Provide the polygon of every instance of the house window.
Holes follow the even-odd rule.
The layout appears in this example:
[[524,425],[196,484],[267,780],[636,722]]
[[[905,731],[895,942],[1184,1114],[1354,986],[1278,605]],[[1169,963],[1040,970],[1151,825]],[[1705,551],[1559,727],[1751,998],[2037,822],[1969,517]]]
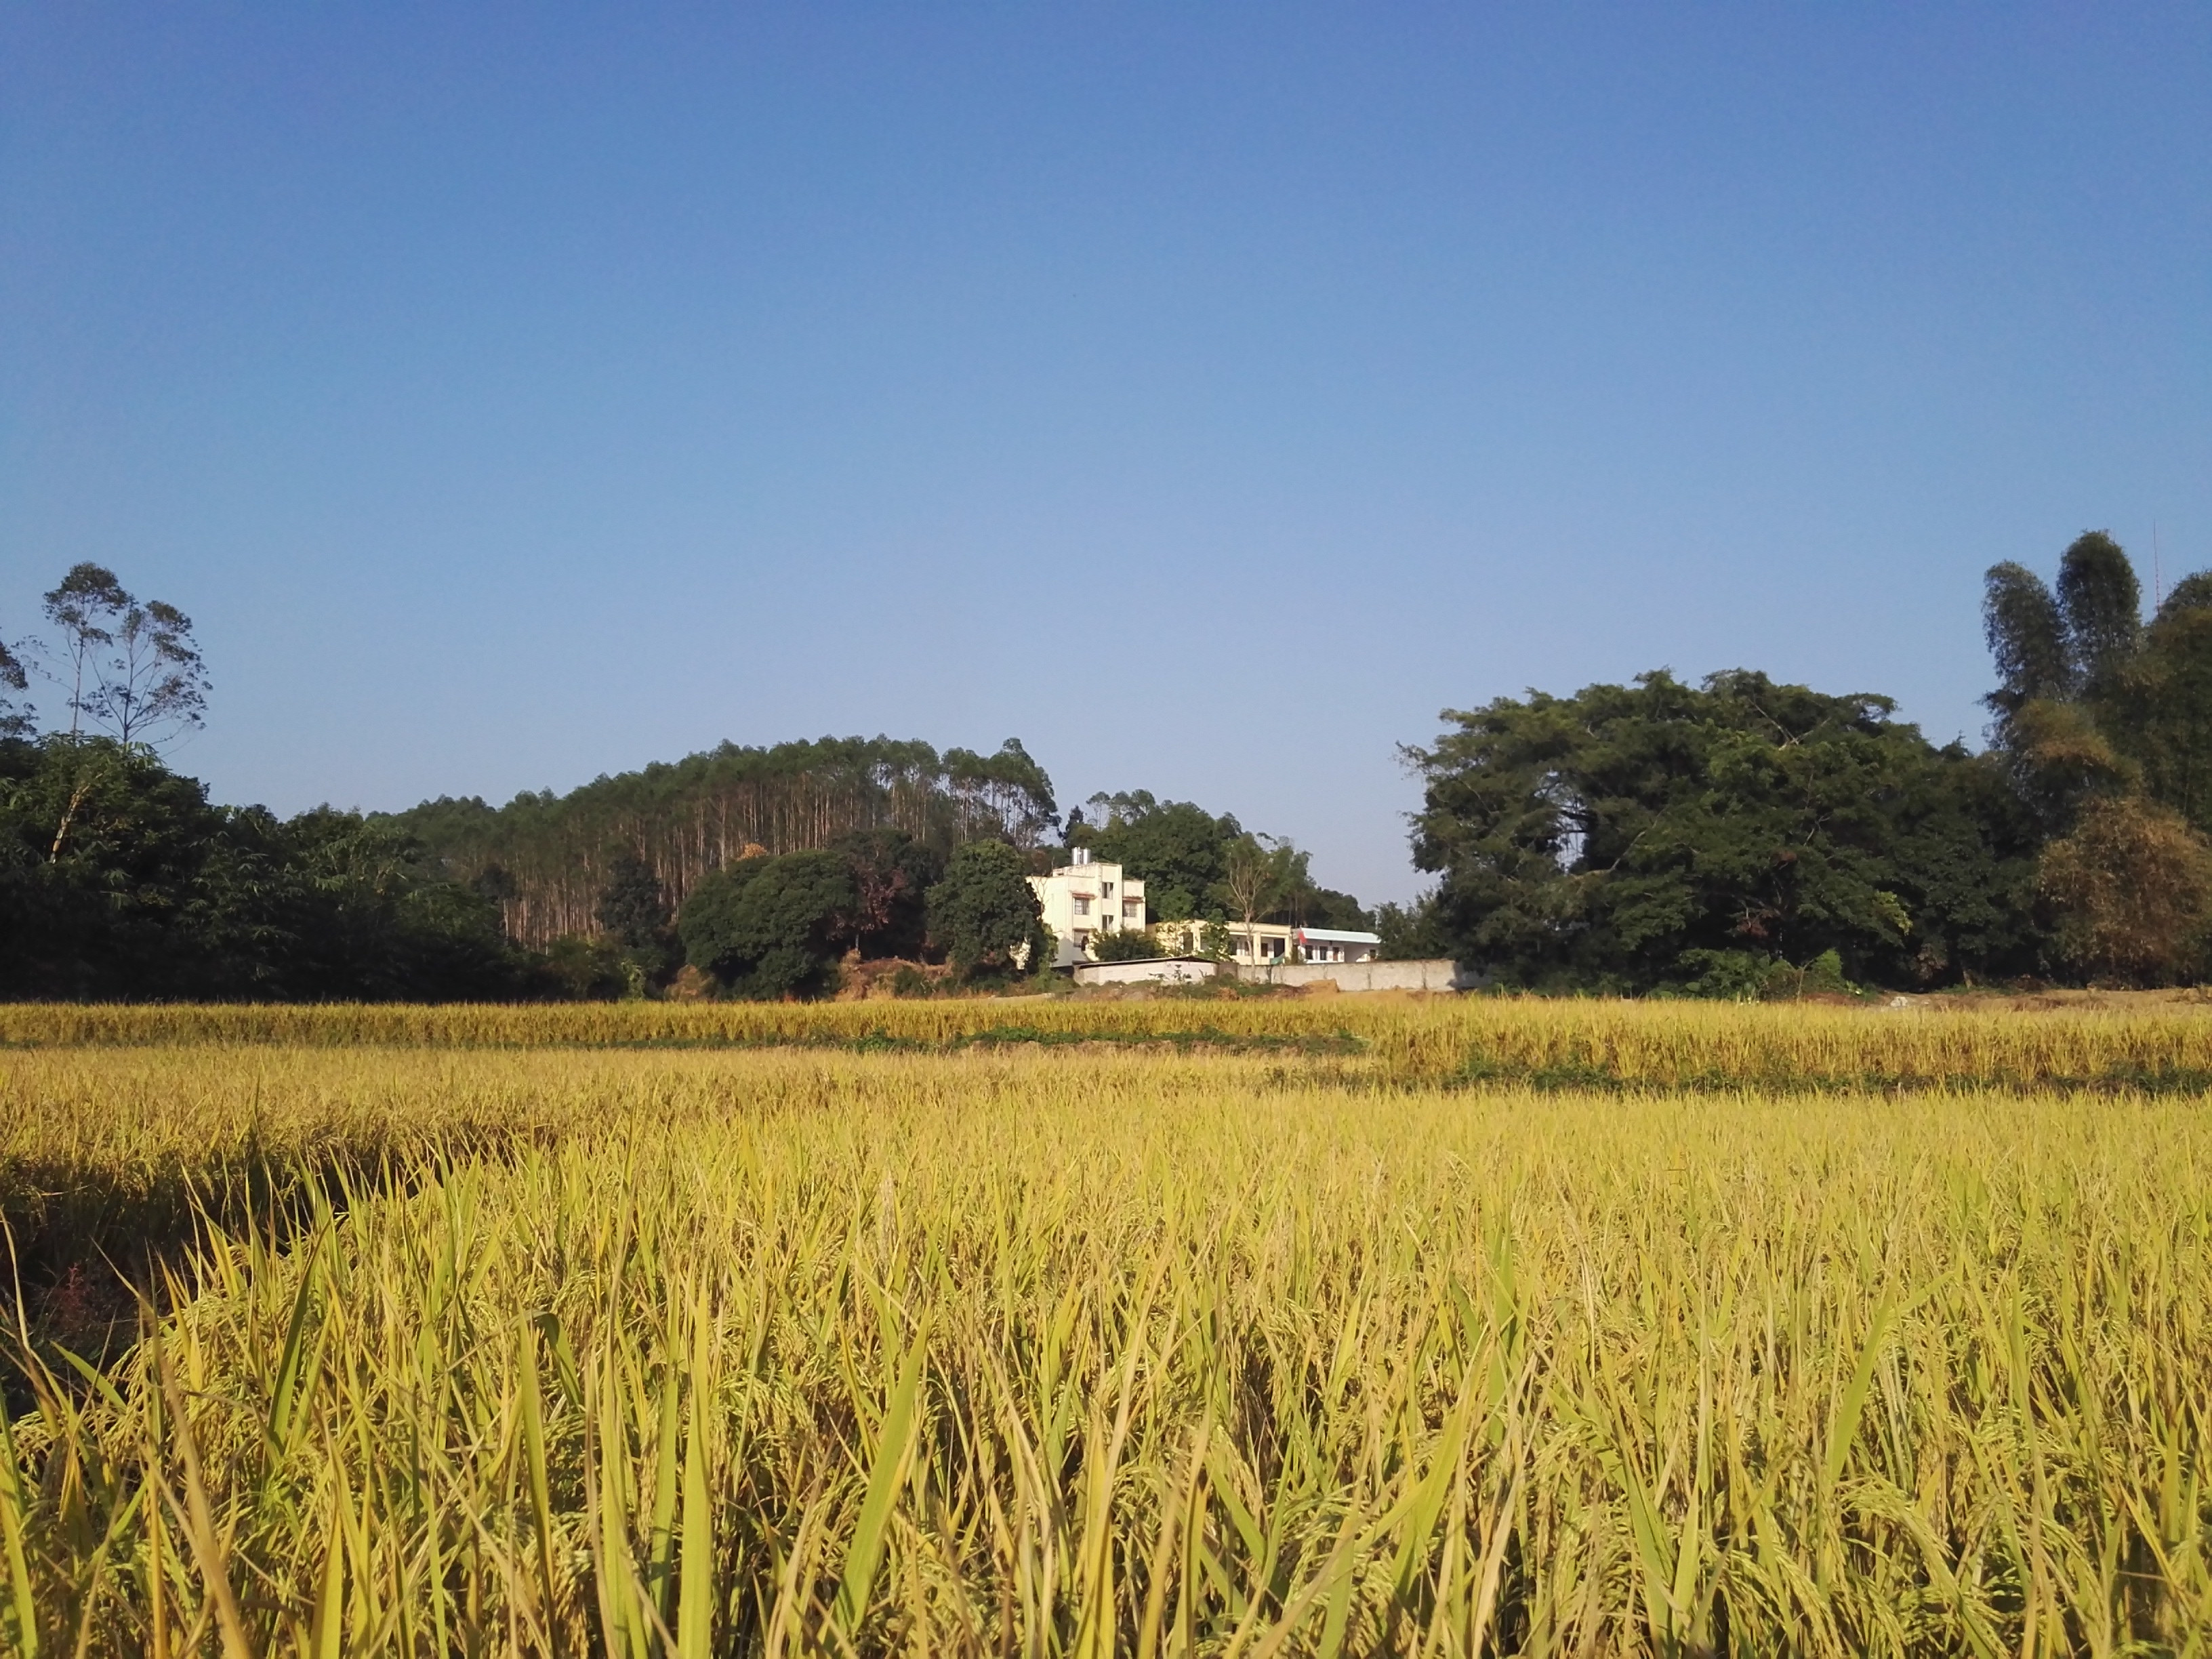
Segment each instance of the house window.
[[1114,892],[1114,884],[1109,881],[1102,883],[1102,890],[1103,896],[1110,900]]
[[1073,913],[1079,916],[1088,916],[1091,913],[1091,899],[1086,896],[1078,896],[1073,899]]
[[1134,900],[1124,900],[1122,906],[1122,915],[1125,919],[1135,919],[1139,914],[1142,908],[1141,902]]

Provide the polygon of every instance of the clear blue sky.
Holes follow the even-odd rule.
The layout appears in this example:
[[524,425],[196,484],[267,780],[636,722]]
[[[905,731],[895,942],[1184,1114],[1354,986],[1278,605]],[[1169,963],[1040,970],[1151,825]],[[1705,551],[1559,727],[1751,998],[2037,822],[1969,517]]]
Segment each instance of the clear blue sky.
[[217,685],[209,730],[175,757],[224,799],[395,807],[428,795],[559,787],[714,744],[878,731],[983,748],[1021,735],[1072,803],[1101,788],[1195,799],[1312,848],[1321,878],[1374,898],[1410,894],[1397,744],[1432,737],[1439,708],[1636,673],[1751,665],[1826,689],[1889,691],[1936,737],[1980,732],[1979,573],[2001,557],[2045,568],[2081,529],[2108,526],[2148,565],[2155,524],[2167,575],[2212,562],[2212,8],[995,5],[626,7],[8,4],[0,9],[0,632],[14,636],[63,567],[92,558],[196,617]]

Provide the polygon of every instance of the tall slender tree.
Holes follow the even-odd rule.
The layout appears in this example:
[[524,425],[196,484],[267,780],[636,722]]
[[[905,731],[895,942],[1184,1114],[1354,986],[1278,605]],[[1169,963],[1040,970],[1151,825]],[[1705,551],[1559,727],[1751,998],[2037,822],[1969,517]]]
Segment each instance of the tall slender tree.
[[158,746],[203,725],[209,684],[203,657],[193,637],[191,620],[176,607],[159,599],[128,605],[116,627],[113,647],[100,665],[100,681],[92,710],[94,719],[124,743],[147,742]]
[[72,566],[58,586],[44,596],[44,614],[61,635],[62,669],[53,677],[67,689],[71,736],[78,735],[88,709],[88,695],[98,687],[97,653],[114,642],[111,624],[131,599],[112,571],[89,562]]
[[72,737],[88,721],[124,744],[162,744],[204,724],[209,681],[190,618],[174,605],[158,599],[140,601],[124,588],[112,572],[95,563],[80,562],[45,598],[46,614],[61,635],[62,671],[55,677],[68,687]]
[[1258,921],[1280,902],[1286,871],[1280,854],[1287,845],[1266,836],[1248,833],[1239,836],[1227,850],[1224,885],[1231,908],[1243,926],[1248,956],[1257,962],[1256,927]]
[[2124,732],[2137,721],[2142,636],[2140,586],[2124,550],[2105,532],[2089,532],[2077,538],[2063,554],[2055,592],[2032,572],[2012,562],[1991,567],[1985,577],[1984,623],[2000,685],[1984,700],[1996,717],[1991,735],[2012,769],[2016,786],[2052,836],[2066,833],[2085,799],[2137,787],[2139,767],[2118,744]]

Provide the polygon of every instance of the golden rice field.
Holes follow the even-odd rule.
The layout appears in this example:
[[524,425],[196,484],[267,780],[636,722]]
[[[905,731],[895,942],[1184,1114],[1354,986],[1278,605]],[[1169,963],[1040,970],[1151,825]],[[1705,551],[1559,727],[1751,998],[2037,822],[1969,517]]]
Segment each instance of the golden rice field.
[[[0,1009],[0,1204],[18,1263],[8,1429],[0,1447],[0,1650],[46,1655],[1370,1654],[2197,1654],[2212,1645],[2212,1013],[2017,1013],[1339,1000],[511,1009]],[[129,1279],[162,1312],[115,1326],[72,1307]]]

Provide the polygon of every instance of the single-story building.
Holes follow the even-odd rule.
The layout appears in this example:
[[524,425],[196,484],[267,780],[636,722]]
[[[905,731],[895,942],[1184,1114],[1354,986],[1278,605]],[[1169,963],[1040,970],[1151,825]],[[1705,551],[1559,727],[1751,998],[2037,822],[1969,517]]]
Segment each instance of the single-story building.
[[1296,930],[1296,942],[1299,953],[1307,963],[1350,963],[1368,962],[1377,957],[1381,942],[1379,935],[1371,932],[1307,927]]
[[1215,925],[1195,921],[1155,923],[1155,933],[1169,949],[1194,955],[1201,954],[1203,936],[1210,927],[1224,927],[1230,958],[1241,965],[1257,966],[1297,961],[1337,963],[1362,963],[1376,958],[1381,943],[1379,935],[1369,932],[1297,927],[1285,924],[1259,922],[1248,927],[1238,921]]

